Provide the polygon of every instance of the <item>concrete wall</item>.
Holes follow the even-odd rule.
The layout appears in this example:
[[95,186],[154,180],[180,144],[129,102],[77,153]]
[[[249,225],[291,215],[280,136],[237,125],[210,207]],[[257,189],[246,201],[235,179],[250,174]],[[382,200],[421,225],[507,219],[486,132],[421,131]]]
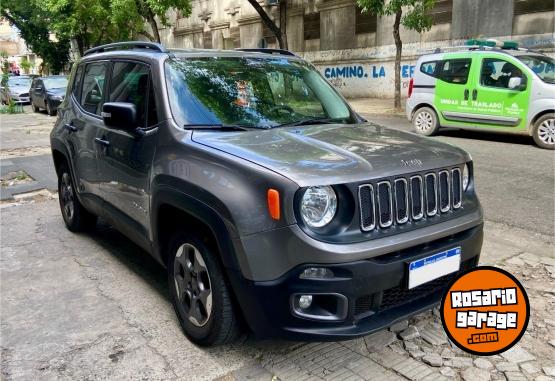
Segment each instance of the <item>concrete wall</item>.
[[[313,63],[318,70],[347,98],[364,97],[392,98],[394,94],[394,65],[395,45],[389,45],[372,48],[306,52],[300,55]],[[438,47],[444,47],[464,44],[465,40],[448,40],[432,43],[408,43],[404,45],[401,67],[402,96],[406,98],[408,90],[408,84],[414,73],[416,61],[420,55],[424,54]],[[551,56],[555,56],[555,32],[550,34],[521,36],[500,36],[499,39],[508,40],[516,40],[524,47],[546,49]]]
[[[451,30],[451,39],[468,38],[482,36],[507,36],[512,34],[514,4],[513,0],[453,0],[453,18]],[[543,33],[548,32],[554,30],[544,30]]]
[[[287,23],[287,38],[290,49],[314,63],[318,69],[348,97],[393,97],[394,58],[395,50],[392,33],[393,16],[378,17],[375,30],[357,33],[355,0],[288,0]],[[442,7],[451,12],[451,17],[444,17],[428,31],[420,34],[401,27],[401,38],[403,42],[403,62],[401,70],[404,95],[412,74],[417,57],[425,51],[441,46],[462,45],[466,38],[504,36],[500,38],[521,41],[522,45],[534,48],[543,48],[555,52],[555,11],[515,14],[515,0],[451,0],[453,2],[443,1]],[[170,14],[171,27],[162,30],[162,41],[166,46],[184,48],[216,48],[259,47],[263,38],[267,47],[277,47],[276,41],[262,24],[254,8],[245,0],[192,0],[192,15],[185,19],[176,13]],[[320,12],[320,37],[305,40],[304,17]],[[258,1],[278,24],[278,6],[268,6],[266,0]]]

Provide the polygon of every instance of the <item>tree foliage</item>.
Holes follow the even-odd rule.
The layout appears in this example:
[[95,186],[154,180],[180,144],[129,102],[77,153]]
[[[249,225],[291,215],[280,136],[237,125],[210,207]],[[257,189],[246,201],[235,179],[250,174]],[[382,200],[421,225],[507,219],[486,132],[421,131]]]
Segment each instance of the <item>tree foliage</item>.
[[[162,26],[169,26],[169,21],[166,15],[170,9],[175,9],[179,11],[182,16],[190,16],[192,7],[191,0],[114,0],[109,3],[111,3],[112,19],[115,23],[127,25],[132,27],[134,32],[142,35],[155,42],[161,42],[159,31],[158,20]],[[144,27],[146,22],[150,27],[151,31]]]
[[10,24],[16,26],[27,45],[33,52],[40,56],[51,71],[58,74],[69,60],[69,38],[60,37],[55,40],[51,38],[49,23],[51,19],[50,15],[37,7],[34,0],[21,1],[19,0],[3,0],[0,4],[0,12],[1,16],[8,20]]
[[53,72],[59,72],[69,60],[70,42],[74,40],[81,55],[89,48],[100,44],[137,39],[142,35],[153,41],[161,42],[158,27],[159,21],[163,26],[168,26],[167,12],[171,9],[178,9],[182,15],[187,16],[191,13],[191,0],[24,0],[2,0],[0,7],[1,14],[20,30],[21,35],[31,50],[42,58]]
[[396,47],[395,72],[395,108],[401,108],[400,97],[400,65],[402,49],[402,41],[400,35],[400,24],[409,29],[421,33],[430,29],[432,25],[432,19],[429,14],[435,4],[435,0],[356,0],[363,13],[368,12],[380,16],[386,16],[395,15],[393,26],[393,35]]

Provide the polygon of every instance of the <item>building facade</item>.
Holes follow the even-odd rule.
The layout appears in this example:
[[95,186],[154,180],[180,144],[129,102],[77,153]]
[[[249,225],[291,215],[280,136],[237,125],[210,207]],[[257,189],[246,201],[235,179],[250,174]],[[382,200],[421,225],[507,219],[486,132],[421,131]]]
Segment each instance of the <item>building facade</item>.
[[[392,34],[393,16],[378,17],[361,11],[354,0],[287,0],[287,39],[289,49],[311,61],[346,97],[393,97],[395,47]],[[517,40],[522,46],[542,50],[553,56],[555,52],[555,8],[553,0],[438,0],[430,14],[434,22],[431,30],[421,34],[402,29],[403,57],[401,72],[403,87],[407,87],[417,57],[425,52],[439,47],[463,44],[466,39],[479,37]],[[184,19],[178,12],[172,15],[172,26],[161,31],[163,42],[167,47],[184,48],[208,48],[223,49],[265,47],[277,47],[276,39],[262,21],[252,6],[245,0],[193,0],[192,15]],[[278,0],[263,0],[258,1],[278,24],[279,18]]]

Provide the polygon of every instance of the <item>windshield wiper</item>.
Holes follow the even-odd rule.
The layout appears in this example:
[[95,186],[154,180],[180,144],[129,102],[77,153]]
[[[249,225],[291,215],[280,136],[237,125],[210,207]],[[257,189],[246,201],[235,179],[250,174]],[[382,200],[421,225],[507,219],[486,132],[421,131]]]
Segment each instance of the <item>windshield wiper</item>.
[[186,129],[203,130],[213,130],[234,131],[248,131],[251,127],[243,125],[234,125],[214,124],[194,124],[190,125],[185,125],[182,127]]
[[300,126],[304,125],[323,124],[332,124],[341,122],[341,121],[345,119],[341,119],[323,118],[307,118],[309,119],[304,119],[292,122],[285,123],[274,126],[271,128],[281,127]]

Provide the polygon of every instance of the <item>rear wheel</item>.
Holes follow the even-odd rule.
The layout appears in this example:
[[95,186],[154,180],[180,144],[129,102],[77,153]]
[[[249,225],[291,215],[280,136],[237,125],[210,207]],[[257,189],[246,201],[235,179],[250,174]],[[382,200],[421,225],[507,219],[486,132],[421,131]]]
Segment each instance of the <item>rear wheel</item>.
[[76,232],[87,230],[95,225],[97,220],[96,216],[87,211],[81,204],[76,196],[74,184],[69,169],[65,163],[60,165],[59,171],[58,184],[59,203],[62,215],[67,228],[71,231]]
[[239,322],[235,312],[228,285],[218,260],[215,255],[204,242],[194,236],[179,232],[172,237],[168,246],[168,279],[173,305],[181,325],[187,337],[196,344],[203,346],[209,346],[230,343],[236,340],[240,333]]
[[536,144],[540,147],[546,149],[555,149],[555,113],[549,113],[539,118],[534,125],[533,130],[533,138]]
[[422,107],[417,110],[414,114],[412,119],[412,123],[414,131],[419,134],[427,136],[431,136],[436,135],[439,129],[439,125],[438,118],[434,110],[428,107]]

